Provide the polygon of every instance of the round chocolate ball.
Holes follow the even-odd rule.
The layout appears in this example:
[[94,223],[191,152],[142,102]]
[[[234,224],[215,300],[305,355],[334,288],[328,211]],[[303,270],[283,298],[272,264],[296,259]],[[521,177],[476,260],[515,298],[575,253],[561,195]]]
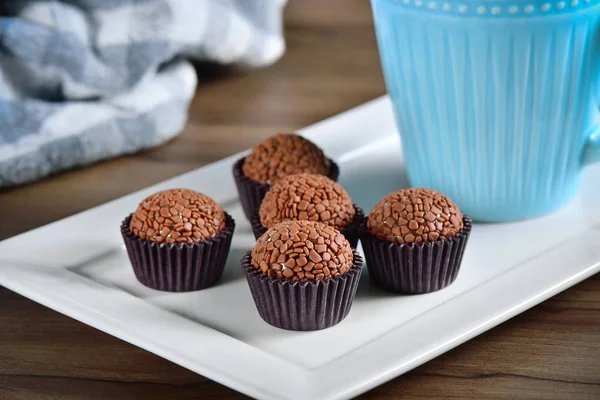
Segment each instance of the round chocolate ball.
[[131,232],[139,238],[162,243],[186,243],[190,244],[213,237],[222,231],[226,224],[226,218],[223,210],[211,197],[195,191],[186,189],[170,189],[153,194],[142,201],[131,218],[130,227]]
[[279,133],[269,138],[253,148],[251,154],[247,156],[242,167],[243,174],[248,178],[258,183],[271,184],[288,175],[300,173],[312,173],[326,175],[330,172],[330,162],[326,157],[321,149],[307,139],[295,134],[283,134]]
[[305,282],[311,280],[322,280],[336,277],[345,273],[353,267],[353,253],[349,243],[339,231],[332,227],[319,222],[309,221],[284,221],[271,228],[259,238],[251,253],[251,265],[266,276],[279,279]]
[[463,215],[455,203],[443,194],[431,189],[417,188],[419,189],[404,189],[388,194],[376,204],[368,218],[367,226],[368,232],[377,237],[391,242],[404,243],[417,243],[441,240],[456,236],[463,228]]
[[350,197],[343,187],[325,176],[314,174],[298,174],[285,177],[274,184],[266,195],[259,210],[260,221],[263,227],[269,228],[284,220],[304,220],[317,221],[341,229],[351,224],[354,219],[356,212]]

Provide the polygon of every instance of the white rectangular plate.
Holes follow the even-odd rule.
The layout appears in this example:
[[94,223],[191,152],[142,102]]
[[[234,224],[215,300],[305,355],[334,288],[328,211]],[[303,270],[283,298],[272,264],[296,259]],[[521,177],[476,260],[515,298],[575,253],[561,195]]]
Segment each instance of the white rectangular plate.
[[[353,308],[345,321],[329,329],[310,333],[282,331],[266,324],[258,316],[239,265],[240,258],[255,242],[240,208],[230,170],[238,155],[0,243],[0,284],[49,307],[249,395],[260,398],[315,399],[347,398],[368,390],[431,359],[544,300],[600,270],[600,205],[599,167],[587,168],[581,192],[571,204],[554,215],[535,220],[508,224],[475,224],[458,279],[449,288],[432,294],[413,296],[392,296],[372,286],[364,272]],[[120,222],[144,197],[162,188],[185,187],[207,193],[223,205],[236,219],[237,227],[224,276],[215,287],[199,292],[178,294],[154,291],[139,284],[133,274],[119,234]],[[383,97],[301,131],[341,165],[341,182],[358,204],[368,211],[383,194],[407,186],[400,147],[388,97]]]

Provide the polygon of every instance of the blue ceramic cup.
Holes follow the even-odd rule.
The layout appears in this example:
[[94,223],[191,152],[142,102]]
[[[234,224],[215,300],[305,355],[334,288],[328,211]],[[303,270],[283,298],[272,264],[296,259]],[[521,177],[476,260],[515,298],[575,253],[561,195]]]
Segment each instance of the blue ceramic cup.
[[401,137],[408,176],[411,186],[433,188],[451,197],[467,215],[478,221],[512,221],[544,215],[568,203],[576,193],[584,165],[600,160],[600,132],[597,121],[600,98],[600,0],[495,1],[480,0],[371,0],[383,69]]

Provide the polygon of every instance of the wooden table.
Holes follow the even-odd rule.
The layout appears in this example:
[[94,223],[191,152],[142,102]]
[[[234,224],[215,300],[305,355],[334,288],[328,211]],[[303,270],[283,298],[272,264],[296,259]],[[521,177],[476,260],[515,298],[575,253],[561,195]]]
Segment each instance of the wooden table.
[[[286,11],[287,54],[276,65],[260,70],[247,71],[203,65],[197,68],[202,77],[190,111],[190,120],[181,136],[162,147],[67,173],[24,187],[0,193],[0,240],[64,217],[209,163],[249,147],[277,131],[290,131],[323,119],[383,94],[385,90],[380,69],[368,1],[362,0],[297,0],[290,2]],[[423,366],[373,390],[363,397],[372,399],[412,398],[600,399],[600,276],[597,275]],[[240,394],[147,352],[48,309],[0,287],[0,399],[54,400],[97,399],[160,399],[239,398]]]

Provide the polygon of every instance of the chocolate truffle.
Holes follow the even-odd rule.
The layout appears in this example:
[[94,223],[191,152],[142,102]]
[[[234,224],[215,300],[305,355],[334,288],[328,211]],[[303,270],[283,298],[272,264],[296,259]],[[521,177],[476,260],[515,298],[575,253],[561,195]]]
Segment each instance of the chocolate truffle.
[[340,232],[332,227],[316,221],[283,221],[271,228],[259,238],[254,248],[242,258],[241,263],[258,313],[264,321],[278,328],[299,331],[306,331],[324,329],[339,323],[347,316],[354,300],[361,275],[362,259],[358,253],[352,251],[348,242]]
[[300,173],[312,173],[326,175],[330,172],[330,162],[325,156],[322,150],[310,141],[296,134],[276,134],[254,147],[251,153],[245,160],[242,167],[245,176],[255,182],[266,184],[272,184],[285,176]]
[[295,281],[324,280],[337,277],[346,273],[352,268],[354,259],[352,250],[348,241],[339,231],[332,227],[319,222],[309,221],[284,221],[269,229],[264,235],[259,238],[251,253],[251,265],[263,274],[272,278]]
[[377,203],[368,218],[366,226],[360,237],[368,268],[370,281],[388,291],[406,294],[417,294],[433,292],[447,287],[456,279],[472,227],[470,218],[462,214],[454,202],[439,192],[429,189],[404,189],[389,194]]
[[144,199],[133,214],[126,217],[121,224],[120,230],[135,275],[139,282],[150,288],[172,292],[182,292],[199,290],[213,286],[220,279],[225,266],[235,227],[235,221],[210,197],[189,189],[172,189],[158,192]]
[[269,228],[284,220],[303,220],[318,221],[339,229],[346,227],[353,222],[356,212],[355,208],[350,197],[343,187],[323,175],[311,174],[298,174],[285,177],[274,184],[264,198],[259,211],[260,221],[263,227]]
[[428,242],[442,240],[455,236],[463,230],[463,215],[454,202],[444,195],[431,189],[417,188],[419,189],[404,189],[389,194],[377,203],[368,217],[367,228],[369,233],[381,239],[402,244]]
[[187,189],[170,189],[153,194],[142,201],[133,215],[129,226],[132,233],[139,238],[160,243],[186,243],[190,244],[211,238],[218,234],[226,227],[226,217],[222,208],[210,197],[195,191]]

